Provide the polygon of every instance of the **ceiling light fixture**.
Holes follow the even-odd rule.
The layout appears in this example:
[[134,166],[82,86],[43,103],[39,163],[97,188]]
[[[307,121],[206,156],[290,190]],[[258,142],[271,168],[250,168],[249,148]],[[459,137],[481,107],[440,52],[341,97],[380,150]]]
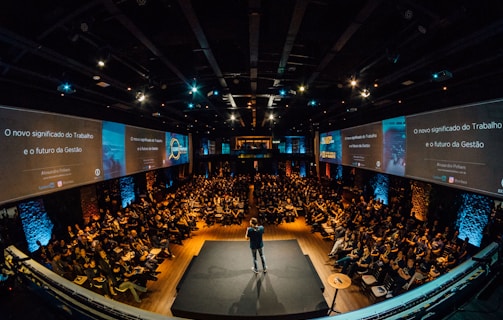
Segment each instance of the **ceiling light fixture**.
[[144,93],[140,91],[138,93],[137,91],[136,97],[137,101],[141,102],[145,101],[146,97]]
[[72,94],[76,92],[76,91],[70,83],[66,82],[61,84],[57,87],[57,90],[64,94]]
[[450,71],[446,70],[443,70],[432,74],[432,76],[433,80],[438,82],[440,81],[444,81],[452,78],[453,76],[453,75]]

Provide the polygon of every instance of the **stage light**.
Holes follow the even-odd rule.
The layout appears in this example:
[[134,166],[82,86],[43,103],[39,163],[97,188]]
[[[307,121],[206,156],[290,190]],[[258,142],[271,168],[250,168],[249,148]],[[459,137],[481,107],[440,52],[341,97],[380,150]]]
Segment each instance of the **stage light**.
[[187,105],[189,109],[193,109],[194,108],[194,104],[192,103],[188,103],[188,105]]
[[274,120],[274,115],[271,113],[269,116],[269,120]]
[[100,59],[97,63],[98,67],[103,68],[105,65],[105,61]]
[[361,91],[361,96],[364,98],[366,98],[370,96],[370,91],[367,89],[365,89]]
[[453,76],[451,72],[446,70],[443,70],[432,74],[432,79],[435,81],[444,81],[449,79],[453,77]]
[[304,85],[300,85],[302,86],[299,86],[299,90],[301,93],[305,92],[306,88]]
[[76,91],[72,86],[70,83],[61,83],[56,89],[64,94],[72,94],[76,92]]
[[146,99],[146,97],[144,93],[140,91],[138,93],[137,91],[136,97],[137,101],[142,102]]
[[280,97],[281,96],[285,96],[286,94],[286,90],[284,89],[280,89],[279,92]]
[[218,97],[219,95],[219,91],[215,89],[216,90],[213,90],[209,91],[206,95],[208,96],[206,97],[211,97],[213,96]]
[[316,106],[318,105],[316,104],[318,104],[316,100],[313,99],[309,101],[308,104],[308,105],[313,107]]
[[350,85],[353,87],[355,87],[357,85],[357,81],[355,79],[351,79],[350,81]]

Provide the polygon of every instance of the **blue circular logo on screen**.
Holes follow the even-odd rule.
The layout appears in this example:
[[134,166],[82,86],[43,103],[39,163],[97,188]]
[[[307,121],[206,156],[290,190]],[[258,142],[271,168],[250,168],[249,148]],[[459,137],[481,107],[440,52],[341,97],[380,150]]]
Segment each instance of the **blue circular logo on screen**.
[[180,158],[180,144],[177,138],[172,138],[170,142],[170,152],[169,159],[179,160]]

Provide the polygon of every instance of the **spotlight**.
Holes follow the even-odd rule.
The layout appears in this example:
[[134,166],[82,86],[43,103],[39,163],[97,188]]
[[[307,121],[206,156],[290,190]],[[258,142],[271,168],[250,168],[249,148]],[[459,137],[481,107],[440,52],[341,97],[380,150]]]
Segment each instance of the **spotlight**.
[[80,25],[80,28],[82,32],[88,32],[89,30],[89,26],[87,22],[86,21],[82,21]]
[[313,99],[309,101],[308,104],[308,105],[312,107],[317,106],[317,104],[318,104],[316,100]]
[[219,91],[215,89],[216,90],[212,90],[207,93],[208,98],[209,97],[213,96],[218,97],[219,95]]
[[137,91],[136,97],[137,101],[142,102],[144,101],[146,97],[144,93],[140,91],[138,93]]
[[432,74],[432,76],[433,80],[438,82],[447,80],[453,77],[452,73],[446,70],[443,70]]
[[364,98],[366,98],[370,96],[370,91],[367,89],[365,89],[361,91],[361,96]]
[[403,15],[406,20],[411,20],[413,18],[414,14],[412,10],[408,9],[404,11]]
[[100,59],[99,61],[98,59],[98,64],[97,62],[98,67],[103,68],[105,65],[105,61]]
[[71,84],[67,83],[61,83],[57,88],[57,90],[65,94],[72,94],[76,92],[76,91],[72,86]]
[[284,89],[280,89],[279,92],[280,97],[281,96],[285,96],[286,94],[286,90]]

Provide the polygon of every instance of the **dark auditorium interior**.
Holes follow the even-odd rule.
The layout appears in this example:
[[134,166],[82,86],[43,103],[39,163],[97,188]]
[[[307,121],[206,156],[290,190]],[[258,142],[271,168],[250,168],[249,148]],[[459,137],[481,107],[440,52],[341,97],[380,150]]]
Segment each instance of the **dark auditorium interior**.
[[[503,0],[70,0],[5,0],[0,2],[0,177],[0,319],[361,319],[503,319],[503,95]],[[264,248],[268,266],[261,271],[254,267],[246,234],[252,217],[265,227]]]

